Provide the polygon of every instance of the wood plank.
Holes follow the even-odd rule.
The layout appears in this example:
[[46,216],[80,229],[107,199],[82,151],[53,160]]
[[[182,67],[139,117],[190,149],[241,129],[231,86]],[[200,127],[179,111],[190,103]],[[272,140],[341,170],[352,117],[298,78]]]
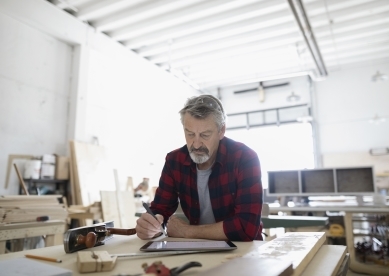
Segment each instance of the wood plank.
[[46,222],[27,223],[9,224],[0,226],[0,241],[39,236],[45,235],[49,235],[62,234],[65,232],[65,221],[48,221]]
[[78,178],[79,187],[81,198],[81,203],[76,204],[89,205],[101,200],[100,195],[100,191],[116,191],[112,166],[105,149],[103,146],[94,145],[86,143],[78,142],[73,141],[75,161],[75,170],[76,180]]
[[121,219],[121,224],[122,228],[135,228],[136,226],[136,220],[138,219],[135,215],[136,211],[135,204],[135,200],[134,196],[133,191],[120,191],[120,193],[118,193],[118,207],[119,215]]
[[114,223],[115,227],[122,228],[120,214],[118,208],[118,204],[117,195],[116,191],[100,191],[101,197],[101,203],[102,207],[103,219],[105,221],[114,221]]
[[227,262],[227,263],[218,266],[197,275],[202,276],[220,276],[233,275],[256,276],[260,275],[269,276],[288,276],[293,274],[293,267],[291,262],[287,263],[283,261],[274,259],[265,259],[243,258],[239,258]]
[[308,265],[301,275],[302,276],[332,276],[336,275],[342,263],[347,252],[347,247],[338,245],[323,245],[316,254],[314,259]]
[[14,159],[25,159],[30,160],[35,156],[31,155],[12,155],[12,154],[8,156],[8,160],[6,174],[6,179],[4,188],[7,189],[8,189],[9,181],[10,179],[11,169],[13,162]]
[[293,262],[294,276],[299,276],[307,266],[309,263],[326,240],[326,236],[324,232],[299,232],[297,233],[289,232],[267,243],[256,250],[244,256],[247,258],[268,258],[277,259],[286,262]]
[[83,205],[80,186],[79,179],[78,171],[76,154],[75,149],[75,141],[69,141],[70,155],[70,164],[72,168],[73,176],[74,191],[75,195],[74,202],[73,204]]

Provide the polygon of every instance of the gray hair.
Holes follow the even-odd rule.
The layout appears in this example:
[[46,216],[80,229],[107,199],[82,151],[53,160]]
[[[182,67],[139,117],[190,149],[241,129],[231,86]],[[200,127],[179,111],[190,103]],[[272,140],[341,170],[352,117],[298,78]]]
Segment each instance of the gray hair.
[[206,119],[209,115],[213,115],[215,119],[215,123],[217,124],[219,130],[225,125],[226,121],[226,115],[222,103],[215,97],[211,95],[202,95],[200,96],[196,96],[189,98],[185,104],[184,108],[179,111],[181,118],[181,122],[183,125],[183,118],[186,113],[188,113],[192,116],[198,119]]

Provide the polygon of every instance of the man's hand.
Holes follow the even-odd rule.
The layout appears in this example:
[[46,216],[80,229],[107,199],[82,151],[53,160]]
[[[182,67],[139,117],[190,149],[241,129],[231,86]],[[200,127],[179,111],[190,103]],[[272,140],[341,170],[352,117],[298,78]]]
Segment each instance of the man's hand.
[[139,238],[144,240],[146,239],[150,239],[156,236],[160,233],[161,233],[161,225],[163,222],[163,216],[158,214],[156,216],[158,220],[158,221],[151,215],[147,213],[145,213],[141,215],[141,216],[137,221],[136,229],[137,235]]
[[189,228],[190,227],[188,223],[178,218],[177,216],[173,215],[172,215],[168,221],[167,226],[167,230],[168,236],[173,237],[180,238],[184,238],[186,237],[185,234],[188,234],[187,231]]

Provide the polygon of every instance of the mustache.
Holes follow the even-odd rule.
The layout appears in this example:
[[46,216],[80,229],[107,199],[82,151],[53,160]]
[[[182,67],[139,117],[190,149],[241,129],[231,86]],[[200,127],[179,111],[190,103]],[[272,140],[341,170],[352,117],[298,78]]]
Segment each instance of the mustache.
[[209,152],[209,150],[205,147],[201,147],[197,149],[192,146],[191,145],[190,152],[203,152],[208,154]]

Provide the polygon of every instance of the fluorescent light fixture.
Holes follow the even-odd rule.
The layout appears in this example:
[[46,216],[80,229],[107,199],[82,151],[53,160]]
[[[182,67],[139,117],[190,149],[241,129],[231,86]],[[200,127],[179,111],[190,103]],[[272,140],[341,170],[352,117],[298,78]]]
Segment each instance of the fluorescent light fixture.
[[385,122],[386,120],[385,118],[381,117],[380,117],[376,114],[373,118],[369,120],[369,123],[373,124],[378,125]]
[[298,95],[294,94],[293,90],[291,93],[292,94],[288,96],[287,99],[288,102],[295,102],[299,101],[301,97]]
[[383,74],[378,71],[373,75],[371,80],[374,82],[384,81],[388,79],[388,76],[385,74]]
[[174,69],[169,69],[171,70],[166,70],[169,72],[179,79],[181,80],[196,90],[200,91],[201,93],[201,90],[198,84],[194,82],[190,79],[181,71]]

